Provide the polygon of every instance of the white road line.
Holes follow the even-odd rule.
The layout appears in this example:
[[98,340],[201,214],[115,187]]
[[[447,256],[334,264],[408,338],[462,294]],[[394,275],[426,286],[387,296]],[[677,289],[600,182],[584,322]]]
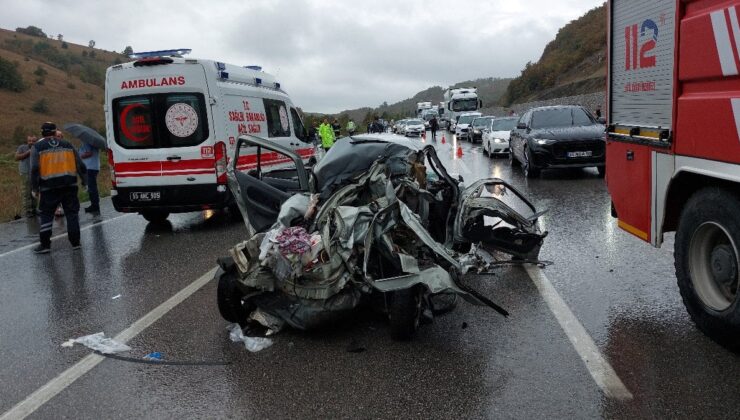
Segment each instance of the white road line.
[[604,356],[600,352],[593,340],[538,266],[527,265],[525,269],[564,331],[575,349],[586,366],[593,379],[607,396],[621,400],[631,400],[633,397]]
[[[85,231],[97,226],[103,225],[116,220],[129,216],[133,215],[133,213],[128,213],[98,222],[87,225],[81,228],[80,231]],[[37,246],[40,242],[34,242],[34,243],[26,245],[16,249],[0,254],[0,258]],[[52,241],[67,236],[67,232],[54,236],[51,239]]]
[[[22,419],[33,413],[39,408],[96,366],[106,358],[95,354],[90,354],[38,389],[5,413],[0,416],[0,420]],[[135,337],[162,317],[175,307],[209,282],[215,274],[217,267],[215,267],[161,304],[114,337],[114,340],[125,343]]]

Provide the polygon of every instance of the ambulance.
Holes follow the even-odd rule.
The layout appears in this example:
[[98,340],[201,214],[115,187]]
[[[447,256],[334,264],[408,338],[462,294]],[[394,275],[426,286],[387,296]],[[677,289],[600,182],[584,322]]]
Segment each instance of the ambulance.
[[[237,136],[247,134],[262,137],[293,150],[308,162],[314,156],[314,146],[291,99],[274,77],[257,66],[238,66],[211,60],[183,58],[191,50],[169,50],[133,54],[131,62],[115,65],[106,70],[105,108],[108,154],[112,183],[111,195],[115,209],[120,212],[137,212],[150,222],[163,221],[172,213],[224,208],[233,204],[234,200],[227,186],[227,168],[235,151]],[[248,170],[257,166],[256,149],[253,154],[240,152],[238,170]],[[261,153],[261,166],[285,164],[288,160]]]

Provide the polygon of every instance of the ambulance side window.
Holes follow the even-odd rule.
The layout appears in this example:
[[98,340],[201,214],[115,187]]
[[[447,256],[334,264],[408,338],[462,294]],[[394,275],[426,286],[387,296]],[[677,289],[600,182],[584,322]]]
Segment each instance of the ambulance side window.
[[282,101],[270,99],[264,99],[263,98],[267,123],[268,137],[289,137],[291,133],[290,128],[287,109],[285,103]]
[[293,127],[295,134],[297,138],[304,142],[309,142],[308,135],[300,117],[296,109],[291,107],[290,111],[291,113],[291,117],[293,121]]

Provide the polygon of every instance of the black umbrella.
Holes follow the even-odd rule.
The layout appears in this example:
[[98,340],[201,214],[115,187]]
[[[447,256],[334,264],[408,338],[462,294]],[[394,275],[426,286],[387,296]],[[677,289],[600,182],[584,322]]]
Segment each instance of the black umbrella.
[[99,149],[106,149],[106,139],[93,129],[82,124],[76,123],[68,123],[63,126],[63,128],[74,136],[78,138],[83,142],[88,144],[93,147]]

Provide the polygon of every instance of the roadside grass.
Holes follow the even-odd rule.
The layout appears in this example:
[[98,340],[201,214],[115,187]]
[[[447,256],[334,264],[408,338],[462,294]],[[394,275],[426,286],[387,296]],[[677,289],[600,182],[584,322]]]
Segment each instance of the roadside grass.
[[[10,155],[4,154],[0,156],[0,222],[7,222],[18,218],[23,215],[23,206],[21,197],[22,193],[21,178],[18,172],[18,165]],[[101,168],[98,178],[98,186],[101,197],[105,197],[110,195],[111,184],[110,179],[110,171],[106,159],[101,159]],[[84,189],[80,187],[78,195],[81,203],[89,201],[88,193]]]

